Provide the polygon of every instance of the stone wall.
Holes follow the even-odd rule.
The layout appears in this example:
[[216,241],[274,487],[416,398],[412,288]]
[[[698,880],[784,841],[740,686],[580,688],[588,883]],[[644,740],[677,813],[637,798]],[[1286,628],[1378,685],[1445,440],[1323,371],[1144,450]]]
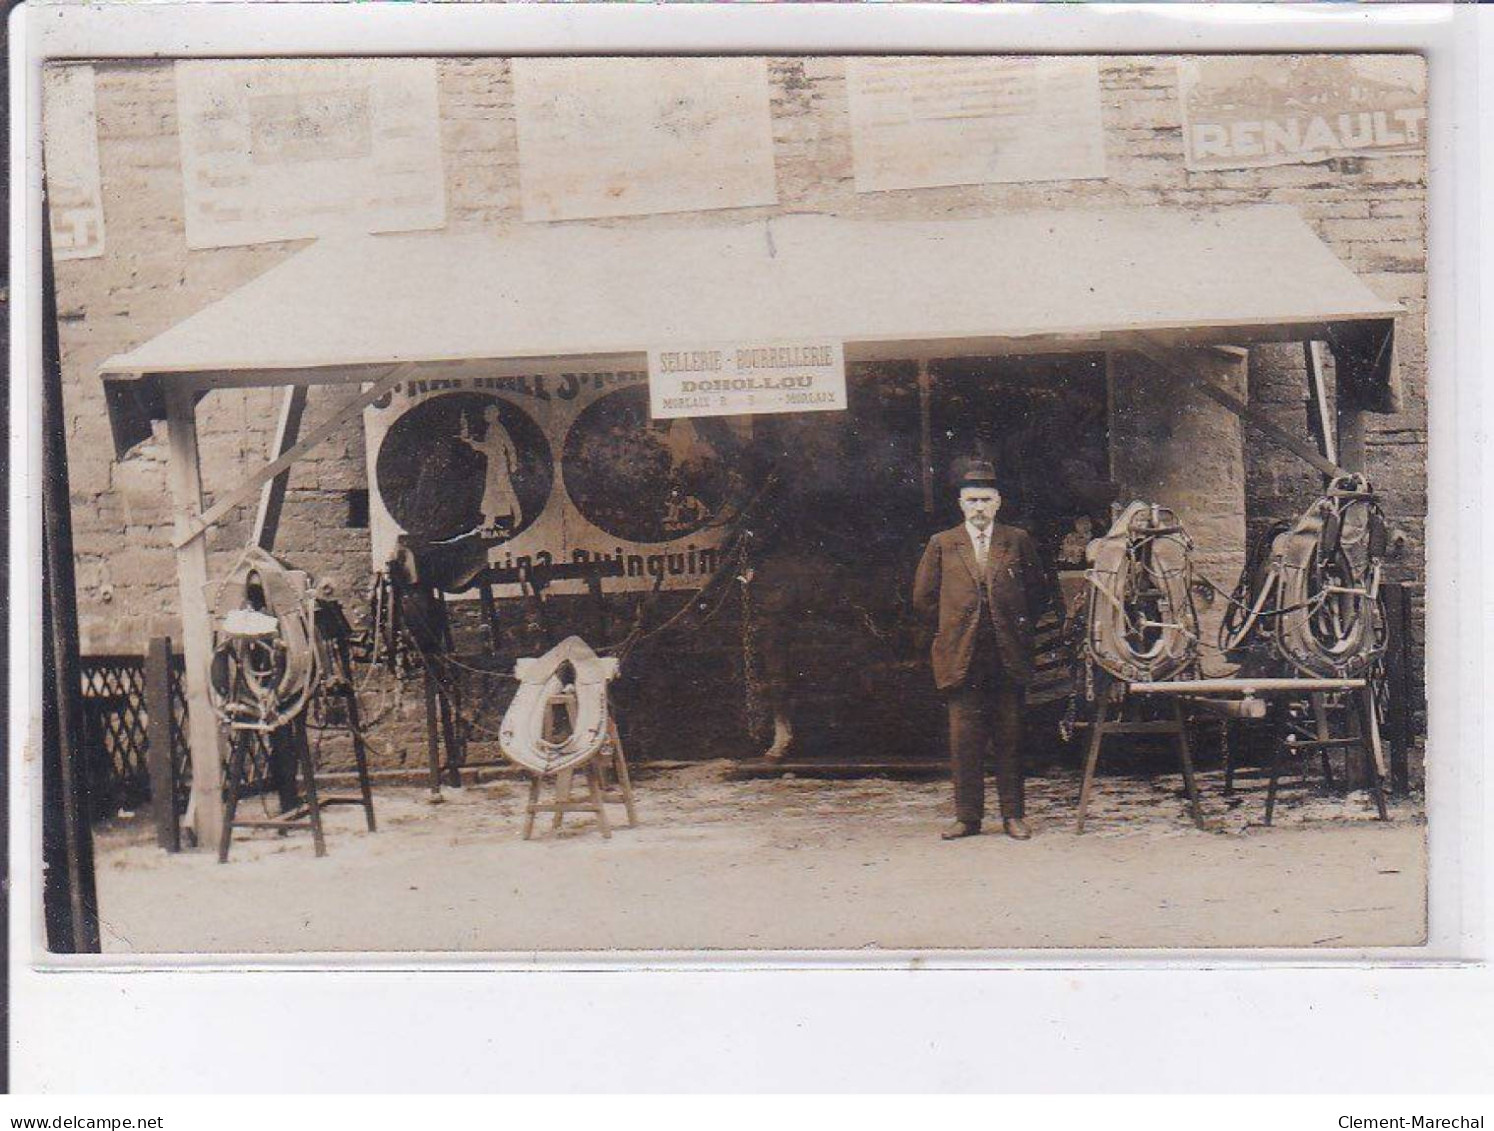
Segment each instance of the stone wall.
[[[773,132],[780,201],[775,209],[612,220],[611,224],[672,225],[804,210],[870,218],[963,217],[1023,208],[1218,207],[1269,202],[1291,205],[1378,296],[1406,305],[1397,340],[1404,400],[1400,413],[1365,418],[1364,459],[1394,523],[1408,534],[1411,552],[1397,567],[1399,577],[1420,578],[1426,505],[1425,172],[1420,157],[1392,157],[1202,173],[1185,169],[1176,67],[1169,57],[1130,57],[1102,61],[1101,77],[1108,171],[1105,180],[953,187],[857,195],[854,190],[844,62],[831,57],[771,60]],[[123,462],[114,460],[97,369],[104,358],[139,345],[269,269],[306,245],[295,241],[237,248],[187,250],[172,64],[97,63],[97,115],[107,234],[105,256],[57,264],[83,647],[88,652],[139,651],[151,634],[178,635],[164,447],[159,436]],[[439,61],[441,145],[451,229],[520,221],[517,146],[509,63],[503,59]],[[1311,469],[1246,429],[1242,454],[1201,470],[1194,445],[1181,444],[1149,473],[1159,485],[1191,476],[1202,499],[1200,548],[1227,581],[1245,528],[1297,510],[1319,483]],[[355,595],[366,583],[370,567],[367,531],[349,525],[350,493],[367,489],[361,427],[356,421],[294,468],[278,546],[299,564]],[[221,493],[264,458],[274,432],[277,391],[214,391],[200,409],[206,490]],[[1305,386],[1300,346],[1252,350],[1248,393],[1284,426],[1306,436]],[[1164,413],[1174,426],[1231,442],[1238,425],[1217,419],[1217,408],[1174,403],[1168,393]],[[243,508],[211,536],[212,570],[220,570],[243,543],[253,512]],[[312,391],[305,427],[314,426],[345,393],[326,389]],[[1118,416],[1114,440],[1124,440],[1126,426]],[[1157,396],[1138,387],[1141,402]]]
[[[1161,376],[1152,362],[1136,354],[1114,353],[1110,366],[1112,471],[1124,504],[1134,499],[1165,504],[1174,510],[1195,546],[1193,561],[1197,576],[1230,590],[1244,567],[1246,524],[1245,462],[1241,419],[1221,406],[1198,396],[1179,396],[1176,386]],[[1229,668],[1214,648],[1226,606],[1217,602],[1199,608],[1203,668],[1207,675],[1227,674]],[[1210,380],[1240,396],[1246,391],[1246,357],[1208,374]]]

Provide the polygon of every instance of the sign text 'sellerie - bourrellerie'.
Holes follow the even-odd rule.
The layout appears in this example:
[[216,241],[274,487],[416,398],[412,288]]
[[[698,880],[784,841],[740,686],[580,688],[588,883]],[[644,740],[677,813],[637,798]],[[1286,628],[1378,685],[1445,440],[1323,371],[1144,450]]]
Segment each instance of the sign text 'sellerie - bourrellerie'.
[[730,416],[799,411],[844,410],[847,406],[843,349],[839,342],[723,345],[684,349],[649,350],[650,411],[655,420],[697,416]]

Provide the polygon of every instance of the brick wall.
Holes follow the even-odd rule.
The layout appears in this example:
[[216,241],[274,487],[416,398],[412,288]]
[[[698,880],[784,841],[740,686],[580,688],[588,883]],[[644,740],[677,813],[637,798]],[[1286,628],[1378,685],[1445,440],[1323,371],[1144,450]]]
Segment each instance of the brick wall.
[[[1397,340],[1404,402],[1399,414],[1365,417],[1365,467],[1383,493],[1391,520],[1409,535],[1411,553],[1396,567],[1399,577],[1420,578],[1426,504],[1425,179],[1420,158],[1393,157],[1203,173],[1185,170],[1175,64],[1165,57],[1104,60],[1101,77],[1108,174],[1104,180],[956,187],[857,195],[854,191],[844,62],[828,57],[771,60],[773,132],[781,212],[816,211],[869,218],[956,217],[1035,207],[1217,207],[1268,202],[1292,205],[1377,295],[1406,305]],[[152,633],[178,635],[163,445],[157,439],[124,462],[114,461],[97,369],[104,358],[139,345],[295,253],[305,241],[190,251],[185,246],[173,70],[170,63],[96,64],[98,116],[108,251],[102,258],[60,262],[57,271],[84,651],[138,651]],[[441,144],[451,229],[520,221],[516,134],[509,63],[490,59],[439,61]],[[292,472],[279,546],[298,564],[356,594],[370,570],[367,531],[347,527],[347,491],[366,488],[361,427],[354,422]],[[1242,465],[1205,469],[1217,489],[1209,507],[1235,532],[1240,506],[1251,528],[1299,508],[1319,482],[1310,468],[1246,430]],[[200,409],[206,490],[224,491],[264,457],[272,438],[278,392],[214,391]],[[1306,436],[1304,375],[1299,346],[1253,349],[1248,392],[1283,425]],[[222,569],[243,542],[252,513],[243,509],[211,536],[212,570]],[[1181,444],[1150,458],[1178,465],[1152,469],[1159,483],[1198,469],[1197,448]],[[611,220],[612,224],[669,225],[772,213],[772,208],[728,213]],[[305,426],[313,426],[344,393],[313,389]],[[1202,545],[1226,575],[1240,545]]]

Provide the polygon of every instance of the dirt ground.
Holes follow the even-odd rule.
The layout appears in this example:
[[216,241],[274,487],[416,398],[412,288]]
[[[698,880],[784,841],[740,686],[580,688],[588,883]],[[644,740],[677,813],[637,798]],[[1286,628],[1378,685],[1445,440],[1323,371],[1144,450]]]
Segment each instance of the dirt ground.
[[947,844],[936,835],[953,814],[948,783],[877,780],[824,781],[792,776],[728,781],[729,762],[715,762],[639,775],[639,825],[603,841],[588,815],[569,816],[563,831],[521,840],[524,783],[504,778],[445,792],[445,803],[430,805],[419,788],[377,789],[378,833],[368,834],[354,806],[328,811],[328,857],[314,859],[309,833],[244,832],[225,866],[210,852],[162,853],[143,819],[117,822],[98,835],[96,861],[105,953],[404,951],[509,952],[614,949],[762,949],[1377,946],[1418,945],[1425,935],[1425,824],[1416,801],[1392,802],[1391,823],[1377,822],[1368,795],[1325,796],[1291,783],[1271,828],[1262,827],[1263,782],[1253,778],[1225,799],[1219,775],[1202,774],[1208,831],[1188,822],[1179,777],[1101,779],[1085,835],[1072,832],[1077,780],[1064,774],[1030,781],[1028,811],[1036,836],[1024,844],[993,833]]

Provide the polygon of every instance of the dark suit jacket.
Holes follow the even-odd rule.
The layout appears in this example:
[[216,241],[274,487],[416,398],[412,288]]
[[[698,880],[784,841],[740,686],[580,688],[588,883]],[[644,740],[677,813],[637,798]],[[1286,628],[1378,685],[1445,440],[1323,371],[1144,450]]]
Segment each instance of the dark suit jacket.
[[[928,543],[915,575],[913,601],[916,610],[930,618],[937,612],[937,632],[932,644],[932,664],[936,686],[943,691],[957,687],[966,679],[975,649],[980,600],[975,552],[964,523],[935,535]],[[1031,536],[1021,529],[996,523],[992,525],[987,564],[987,586],[990,597],[990,623],[1006,677],[1019,684],[1027,684],[1033,675],[1034,627],[1051,590]]]

